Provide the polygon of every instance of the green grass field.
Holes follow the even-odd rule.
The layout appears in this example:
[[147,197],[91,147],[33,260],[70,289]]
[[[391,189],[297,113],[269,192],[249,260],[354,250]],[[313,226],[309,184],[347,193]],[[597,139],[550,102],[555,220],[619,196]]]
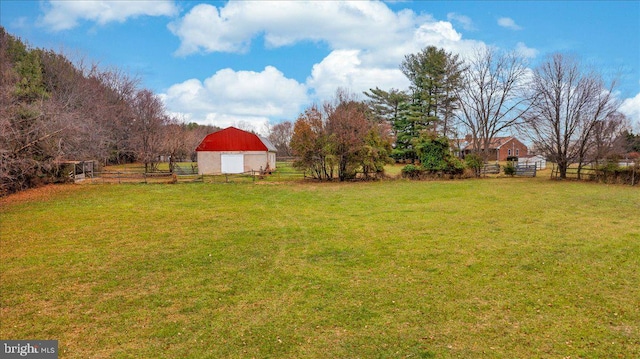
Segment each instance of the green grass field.
[[401,180],[363,183],[226,183],[87,185],[67,185],[44,194],[0,202],[0,339],[58,339],[62,358],[635,358],[640,356],[640,191],[633,187],[517,178],[491,178],[479,180],[411,182]]

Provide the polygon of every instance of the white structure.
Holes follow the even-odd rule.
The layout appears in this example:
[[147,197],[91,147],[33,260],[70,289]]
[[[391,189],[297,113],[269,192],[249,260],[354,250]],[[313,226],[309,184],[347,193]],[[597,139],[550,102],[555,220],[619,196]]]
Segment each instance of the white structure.
[[545,169],[546,167],[546,158],[540,155],[533,155],[535,156],[519,157],[518,162],[518,166],[531,166],[535,165],[537,170]]

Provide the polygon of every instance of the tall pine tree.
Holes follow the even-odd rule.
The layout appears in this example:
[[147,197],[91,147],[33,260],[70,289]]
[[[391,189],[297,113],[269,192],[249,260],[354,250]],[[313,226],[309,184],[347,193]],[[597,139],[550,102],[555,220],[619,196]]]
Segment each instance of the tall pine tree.
[[419,53],[406,55],[404,60],[400,66],[401,70],[410,81],[411,101],[409,116],[419,131],[427,131],[447,136],[451,126],[450,121],[456,108],[456,89],[461,86],[461,76],[464,70],[464,65],[458,56],[430,45]]

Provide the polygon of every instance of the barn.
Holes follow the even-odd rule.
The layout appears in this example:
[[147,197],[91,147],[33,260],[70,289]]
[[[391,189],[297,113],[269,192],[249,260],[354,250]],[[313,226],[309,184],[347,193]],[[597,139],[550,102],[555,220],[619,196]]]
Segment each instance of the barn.
[[205,137],[196,149],[197,155],[198,170],[199,174],[225,174],[244,173],[254,171],[268,171],[275,170],[276,166],[276,148],[265,138],[249,132],[233,127],[228,128],[209,134]]

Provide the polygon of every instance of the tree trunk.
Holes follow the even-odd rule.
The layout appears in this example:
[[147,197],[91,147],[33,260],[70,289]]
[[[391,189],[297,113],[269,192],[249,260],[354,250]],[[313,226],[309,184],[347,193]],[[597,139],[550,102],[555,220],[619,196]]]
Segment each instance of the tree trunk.
[[568,163],[567,163],[563,161],[558,163],[559,177],[562,179],[566,179],[567,171],[568,167]]

